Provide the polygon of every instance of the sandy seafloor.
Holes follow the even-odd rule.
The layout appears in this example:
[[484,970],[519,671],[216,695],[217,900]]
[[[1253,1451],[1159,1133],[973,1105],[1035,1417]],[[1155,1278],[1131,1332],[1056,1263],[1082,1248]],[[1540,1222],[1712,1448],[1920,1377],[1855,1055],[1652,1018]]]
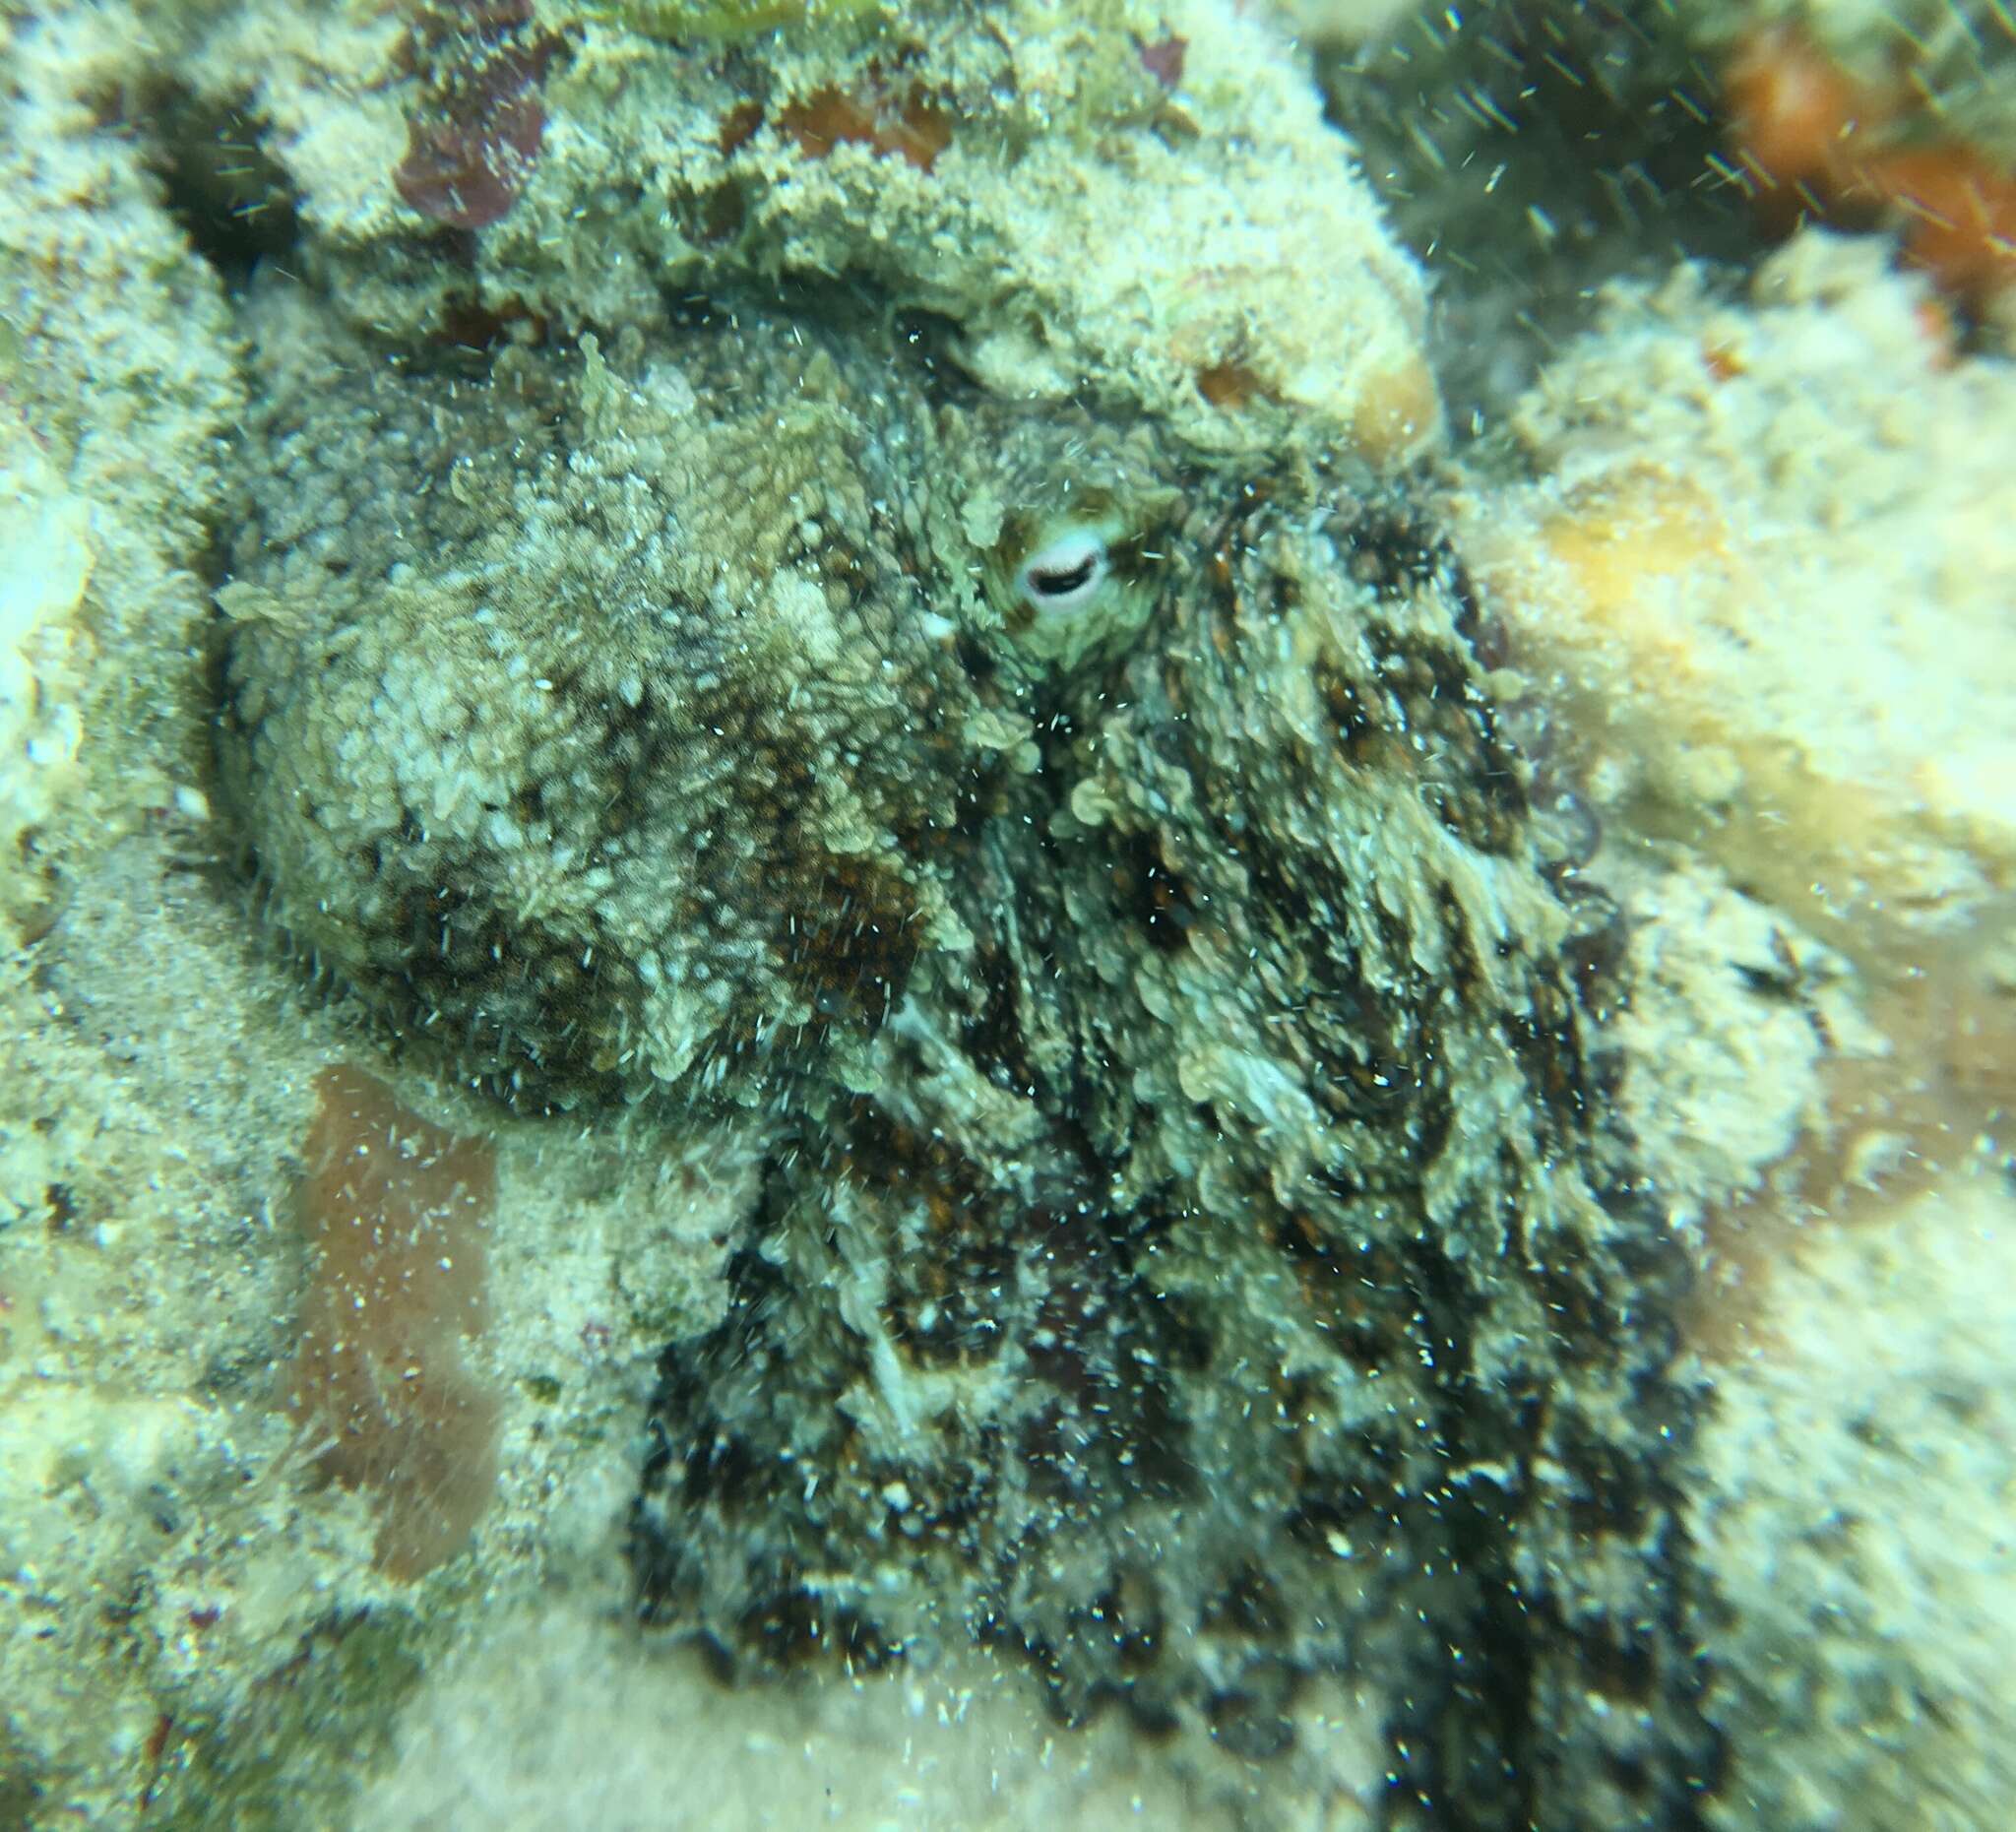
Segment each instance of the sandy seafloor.
[[[487,329],[648,324],[662,291],[848,271],[963,325],[981,384],[1032,392],[1082,376],[1204,447],[1263,449],[1299,415],[1349,426],[1373,466],[1432,465],[1457,542],[1508,634],[1498,687],[1528,712],[1603,835],[1585,868],[1633,917],[1619,1100],[1701,1268],[1679,1354],[1707,1396],[1675,1507],[1714,1595],[1693,1623],[1723,1759],[1689,1825],[1992,1831],[2016,1820],[2016,370],[1994,307],[1943,298],[1884,230],[1770,241],[1728,188],[1638,182],[1647,103],[1693,83],[1699,144],[1649,139],[1701,169],[1732,8],[1659,8],[1629,33],[1528,35],[1607,62],[1590,119],[1502,134],[1439,10],[1308,8],[1295,29],[1231,6],[976,9],[1065,151],[988,167],[963,113],[941,158],[878,116],[818,159],[767,130],[743,153],[717,133],[726,60],[816,95],[855,50],[746,30],[735,7],[537,7],[575,48],[545,80],[545,144],[499,221],[443,231],[394,186],[412,119],[463,106],[415,58],[397,9],[257,0],[0,3],[0,1827],[1367,1826],[1394,1822],[1379,1673],[1318,1675],[1296,1695],[1291,1750],[1250,1761],[1194,1731],[1149,1739],[1114,1709],[1081,1730],[1052,1723],[1020,1665],[950,1644],[889,1672],[724,1687],[690,1646],[632,1626],[623,1541],[660,1352],[721,1313],[724,1250],[758,1174],[726,1142],[669,1139],[648,1111],[561,1123],[509,1116],[266,933],[211,751],[236,448],[247,415],[240,304],[277,268],[398,343],[423,341],[464,298]],[[498,1417],[495,1489],[464,1549],[409,1582],[385,1566],[382,1492],[327,1482],[286,1395],[313,1261],[295,1218],[320,1071],[367,1067],[427,1120],[495,1143],[486,1326],[466,1353]],[[729,158],[764,158],[781,202],[722,254],[636,194],[641,121],[657,122],[652,184],[699,187]],[[1076,79],[1074,59],[1126,43],[1163,48],[1109,95]],[[1361,175],[1319,116],[1323,83],[1367,149]],[[957,87],[965,39],[945,31],[917,69]],[[2016,58],[1979,14],[1981,89]],[[1052,337],[1038,349],[1003,299],[1035,293]],[[1537,4],[1484,10],[1478,32],[1559,13]]]

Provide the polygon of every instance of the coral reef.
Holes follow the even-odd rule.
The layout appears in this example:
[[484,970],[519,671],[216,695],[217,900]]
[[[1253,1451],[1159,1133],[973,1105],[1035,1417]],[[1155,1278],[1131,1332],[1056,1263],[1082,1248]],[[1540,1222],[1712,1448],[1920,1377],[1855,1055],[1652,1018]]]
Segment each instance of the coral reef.
[[[77,616],[92,570],[94,553],[87,506],[69,493],[32,433],[10,413],[0,424],[0,552],[6,553],[8,570],[0,582],[0,850],[25,862],[33,854],[36,830],[54,815],[75,776],[83,728],[78,704],[90,645]],[[31,870],[9,873],[0,892],[0,917],[30,928],[45,889]]]
[[[1471,496],[1469,549],[1535,670],[1554,674],[1575,699],[1564,725],[1601,801],[1633,804],[1636,826],[1686,836],[1775,902],[1820,922],[1855,910],[1947,930],[1978,916],[2016,871],[2016,654],[2005,640],[2007,603],[2016,585],[2016,505],[2003,431],[2016,413],[2016,384],[2006,363],[1960,357],[1922,284],[1886,275],[1880,246],[1810,232],[1762,268],[1751,307],[1722,301],[1689,273],[1658,291],[1616,293],[1600,330],[1564,357],[1507,418],[1508,462],[1534,480]],[[1955,658],[1966,657],[1967,692],[1954,692]]]
[[247,1679],[288,1670],[322,1621],[378,1595],[346,1575],[369,1572],[372,1523],[353,1497],[296,1494],[310,1468],[294,1451],[280,1379],[299,1272],[299,1250],[269,1215],[294,1180],[289,1151],[307,1129],[307,1098],[272,1007],[243,985],[243,923],[174,859],[192,834],[143,832],[67,860],[60,913],[38,942],[0,971],[6,1071],[0,1078],[0,1645],[8,1774],[28,1791],[15,1825],[132,1824],[148,1800],[159,1818],[179,1804],[186,1763],[218,1725],[242,1713]]
[[[141,149],[105,114],[124,71],[89,16],[71,11],[47,20],[0,20],[0,938],[10,942],[44,927],[61,894],[53,860],[85,840],[102,843],[183,800],[194,806],[208,773],[199,656],[210,604],[196,570],[220,483],[223,440],[240,401],[221,287],[158,203]],[[146,671],[104,664],[102,657],[131,644],[156,657]],[[90,741],[91,734],[119,734],[118,755]]]
[[2016,169],[2016,20],[1994,0],[1887,0],[1876,6],[1854,0],[1686,0],[1672,15],[1689,45],[1721,62],[1735,85],[1777,82],[1801,99],[1789,121],[1809,144],[1805,129],[1834,110],[1844,91],[1862,104],[1852,122],[1836,117],[1836,126],[1864,145],[1948,152],[1963,148],[2006,180]]
[[[1398,459],[1429,447],[1441,430],[1433,382],[1421,360],[1419,275],[1394,248],[1289,51],[1258,24],[1209,0],[1113,0],[1066,17],[1035,0],[895,9],[821,8],[752,50],[706,29],[723,9],[543,4],[534,25],[485,25],[413,61],[393,16],[361,20],[338,5],[223,7],[177,68],[196,95],[270,122],[262,147],[285,174],[314,232],[294,258],[362,327],[423,341],[469,317],[528,315],[574,331],[659,327],[680,293],[787,279],[858,283],[894,306],[941,314],[959,328],[959,360],[984,385],[1010,399],[1093,397],[1155,413],[1197,444],[1261,453],[1277,446],[1311,409],[1348,427],[1367,454]],[[387,179],[402,166],[427,181],[419,194],[428,223],[489,221],[476,240],[438,248]],[[1184,42],[1183,87],[1173,95],[1139,47]],[[1199,379],[1235,369],[1252,383],[1228,394]],[[515,5],[476,8],[483,21],[517,19]],[[542,123],[532,161],[533,75]]]
[[[1714,858],[1733,881],[1853,961],[1884,1042],[1833,1026],[1831,1150],[1810,1160],[1803,1197],[1836,1209],[1855,1185],[1917,1180],[1957,1162],[2001,1118],[1996,1063],[2016,1054],[2016,1019],[2003,969],[2016,878],[2016,655],[2006,631],[2016,567],[2009,427],[2016,422],[2016,380],[2005,361],[1961,355],[1923,282],[1889,272],[1881,244],[1808,231],[1762,268],[1751,306],[1716,300],[1695,274],[1611,298],[1604,323],[1512,411],[1500,459],[1532,476],[1468,498],[1466,540],[1491,602],[1534,671],[1549,676],[1558,734],[1604,817]],[[1792,949],[1775,977],[1810,991],[1818,963]]]
[[[1347,21],[1365,54],[1322,65],[1332,105],[1443,281],[1439,322],[1294,50],[1237,5],[493,0],[385,7],[263,0],[61,0],[0,14],[0,531],[35,559],[0,597],[0,805],[24,863],[0,888],[19,941],[0,969],[0,1818],[34,1828],[664,1822],[668,1811],[906,1823],[1646,1827],[2000,1822],[2007,1572],[1981,1498],[2004,1488],[1996,1350],[2016,1006],[2006,669],[2008,370],[1881,243],[1799,237],[1739,292],[1672,255],[1762,247],[1736,187],[1708,192],[1730,48],[1789,21],[1864,86],[1857,9],[1503,4]],[[1430,368],[1439,349],[1459,402],[1504,423],[1451,453]],[[1949,40],[1917,65],[1985,158]]]
[[[2016,1291],[2016,1205],[1990,1182],[1961,1180],[1942,1187],[1877,1224],[1816,1230],[1773,1284],[1770,1337],[1716,1372],[1723,1403],[1699,1444],[1687,1526],[1723,1579],[1698,1627],[1715,1678],[1708,1711],[1731,1731],[1740,1760],[1707,1814],[1714,1826],[1871,1832],[1907,1824],[1961,1830],[1996,1824],[2016,1788],[2007,1730],[2016,1714],[2005,1648],[2016,1598],[2010,1525],[2016,1502],[2010,1294]],[[1871,1292],[1883,1294],[1881,1326],[1843,1326],[1867,1307]]]
[[[1690,1042],[1644,1088],[1622,1087],[1643,1149],[1677,1184],[1726,1198],[1703,1215],[1712,1255],[1690,1334],[1719,1392],[1686,1480],[1688,1532],[1710,1576],[1690,1603],[1730,1765],[1705,1810],[1724,1826],[1989,1826],[2000,1819],[2011,1702],[1993,1671],[2013,1601],[1999,1523],[2008,1503],[1993,1396],[2006,1386],[2000,1312],[2011,1216],[2007,1154],[2016,1030],[2009,944],[2016,872],[2016,672],[2006,611],[2016,585],[2010,434],[2016,409],[2007,362],[1960,349],[1924,280],[1894,272],[1881,243],[1807,230],[1761,268],[1746,302],[1718,296],[1697,272],[1609,297],[1599,326],[1521,402],[1459,520],[1486,600],[1546,691],[1554,733],[1605,823],[1665,858],[1711,859],[1761,906],[1709,908],[1674,932],[1639,929],[1626,1031],[1667,1029],[1667,990],[1711,953],[1798,1000],[1838,1054],[1799,1092],[1777,1082],[1794,1023],[1775,1046],[1749,1017],[1740,1041],[1699,1023],[1710,1003],[1688,993]],[[1804,1144],[1751,1194],[1715,1160],[1732,1142],[1738,1167],[1762,1141],[1725,1133],[1732,1102],[1704,1122],[1689,1094],[1731,1074],[1751,1092],[1746,1124],[1804,1132]],[[1627,913],[1678,916],[1691,893],[1668,878],[1625,898]]]
[[402,200],[421,216],[454,228],[474,230],[492,225],[510,210],[543,142],[544,110],[537,92],[561,41],[535,29],[530,0],[509,0],[472,6],[452,2],[415,10],[407,49],[409,60],[427,73],[427,86],[409,119],[409,148],[393,178]]

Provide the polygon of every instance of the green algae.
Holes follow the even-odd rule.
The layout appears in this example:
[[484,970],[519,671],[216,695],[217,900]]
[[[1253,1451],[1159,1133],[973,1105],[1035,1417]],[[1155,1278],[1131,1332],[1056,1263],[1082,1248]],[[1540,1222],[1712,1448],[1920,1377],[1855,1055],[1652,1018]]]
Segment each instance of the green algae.
[[582,18],[653,37],[677,42],[711,41],[731,45],[777,32],[797,36],[854,28],[877,17],[894,20],[902,14],[885,0],[575,0],[561,10],[575,12]]
[[183,1719],[165,1712],[158,1768],[149,1791],[148,1823],[171,1832],[209,1832],[222,1824],[241,1832],[302,1832],[302,1828],[345,1824],[347,1803],[368,1772],[389,1751],[398,1708],[416,1688],[441,1641],[405,1612],[377,1611],[330,1619],[302,1638],[289,1661],[249,1687],[237,1708],[221,1712],[200,1710]]

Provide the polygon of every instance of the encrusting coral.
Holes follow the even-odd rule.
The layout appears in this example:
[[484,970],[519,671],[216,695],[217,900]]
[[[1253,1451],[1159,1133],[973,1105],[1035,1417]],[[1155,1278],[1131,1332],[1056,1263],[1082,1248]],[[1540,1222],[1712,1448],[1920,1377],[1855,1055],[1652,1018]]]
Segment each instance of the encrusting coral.
[[[1300,182],[1309,170],[1346,172],[1348,156],[1285,46],[1231,9],[1198,0],[1114,0],[1066,14],[1033,0],[912,7],[806,7],[754,50],[733,28],[745,9],[607,4],[440,4],[408,23],[324,3],[289,9],[227,5],[206,24],[177,68],[201,98],[272,123],[261,148],[284,171],[319,232],[296,257],[358,326],[424,341],[469,322],[534,319],[573,331],[656,326],[678,293],[791,276],[864,285],[894,306],[937,313],[958,330],[961,364],[1008,398],[1091,396],[1157,413],[1186,438],[1221,449],[1267,450],[1311,409],[1345,424],[1367,453],[1394,460],[1431,448],[1441,430],[1435,389],[1419,350],[1420,277],[1389,241],[1361,185]],[[1309,274],[1336,274],[1352,304],[1341,314]],[[446,261],[419,230],[461,235],[482,226]]]
[[[1707,1822],[1725,1832],[1753,1827],[1874,1832],[1909,1824],[1967,1831],[1996,1825],[2016,1784],[2008,1728],[2016,1707],[2006,1650],[2013,1588],[2008,1525],[2016,1498],[2012,1293],[2016,1293],[2016,1239],[2007,1199],[1990,1182],[1958,1180],[1858,1226],[1815,1228],[1774,1279],[1767,1336],[1716,1372],[1723,1400],[1696,1449],[1687,1529],[1725,1577],[1716,1595],[1700,1598],[1696,1630],[1712,1674],[1708,1714],[1731,1730],[1738,1758],[1728,1783],[1707,1804]],[[1874,1292],[1886,1295],[1881,1328],[1856,1327]]]
[[[68,491],[34,434],[14,414],[0,391],[0,550],[9,558],[0,586],[0,849],[25,862],[34,853],[36,832],[55,812],[75,782],[84,726],[79,702],[90,639],[78,615],[94,559],[88,506]],[[48,888],[26,868],[9,873],[0,888],[0,917],[31,928]]]
[[2016,650],[2007,639],[2007,607],[2016,585],[2016,496],[2000,429],[2016,421],[2016,384],[2006,363],[1959,353],[1924,280],[1889,272],[1883,244],[1810,230],[1763,265],[1747,305],[1721,300],[1687,271],[1657,291],[1618,290],[1598,325],[1509,414],[1505,439],[1523,478],[1465,498],[1466,547],[1531,669],[1549,679],[1558,729],[1596,805],[1639,832],[1684,843],[1858,965],[1873,1014],[1906,1054],[1900,1064],[1881,1045],[1833,1066],[1839,1150],[1815,1167],[1805,1194],[1825,1207],[1886,1159],[1916,1156],[1915,1178],[1964,1160],[1996,1111],[1994,1059],[2016,1049],[2016,1021],[2000,965],[2016,877]]

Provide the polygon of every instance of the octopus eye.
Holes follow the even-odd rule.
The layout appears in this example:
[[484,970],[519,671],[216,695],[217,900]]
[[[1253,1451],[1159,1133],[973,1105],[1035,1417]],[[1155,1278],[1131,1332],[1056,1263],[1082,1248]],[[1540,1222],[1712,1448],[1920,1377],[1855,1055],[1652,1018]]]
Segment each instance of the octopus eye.
[[1053,540],[1031,557],[1021,567],[1018,584],[1027,602],[1040,612],[1052,614],[1075,612],[1088,603],[1098,593],[1108,572],[1105,543],[1096,533],[1076,530]]

